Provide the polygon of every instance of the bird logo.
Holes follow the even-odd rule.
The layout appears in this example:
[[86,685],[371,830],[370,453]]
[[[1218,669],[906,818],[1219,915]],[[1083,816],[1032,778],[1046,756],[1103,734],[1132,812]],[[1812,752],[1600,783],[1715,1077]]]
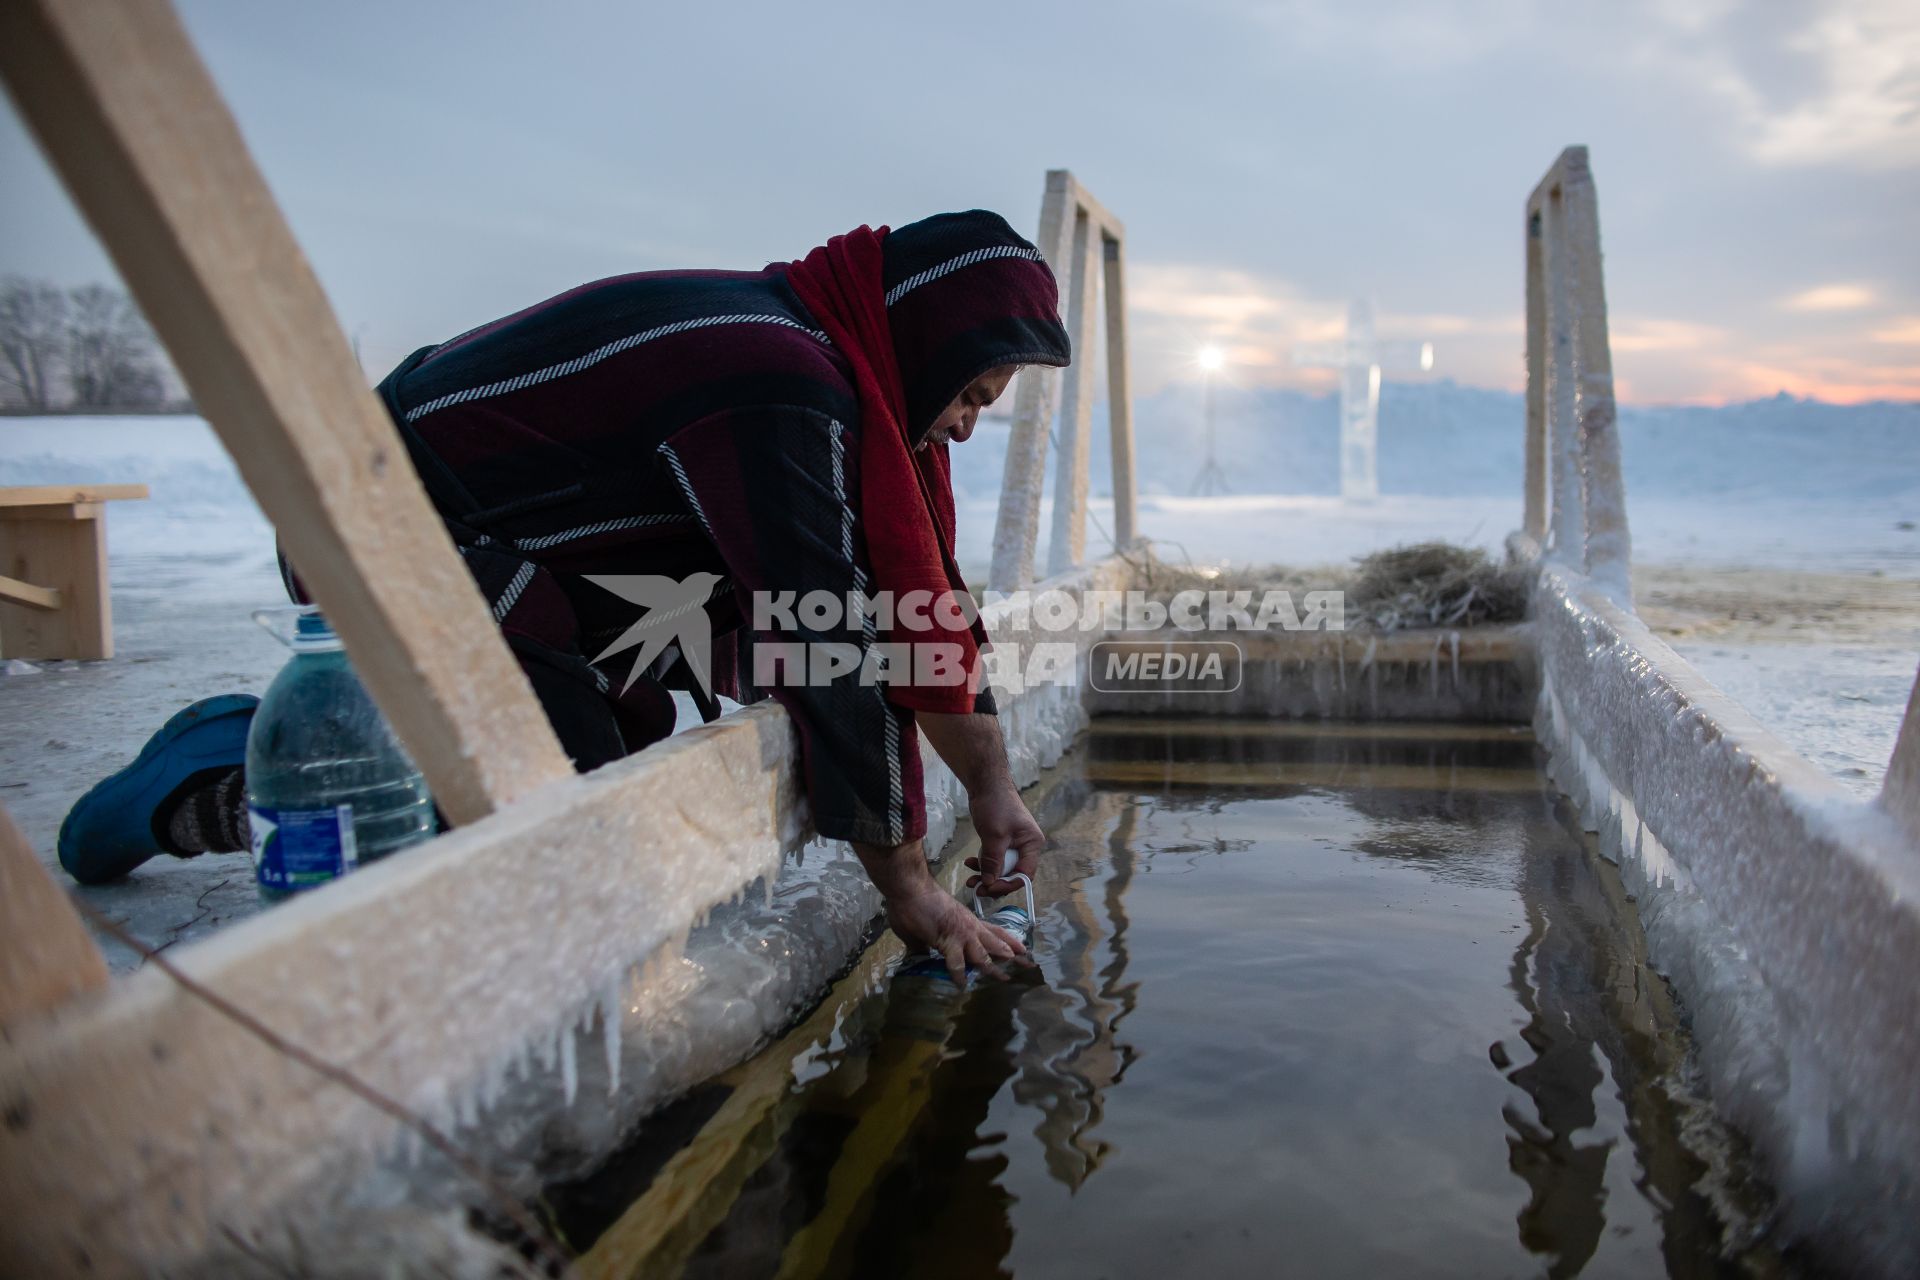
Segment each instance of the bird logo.
[[698,572],[682,580],[659,575],[585,575],[586,580],[644,609],[645,613],[591,661],[596,664],[610,656],[636,646],[640,649],[622,690],[623,695],[669,646],[677,646],[704,693],[711,694],[711,623],[704,607],[724,578],[709,572]]

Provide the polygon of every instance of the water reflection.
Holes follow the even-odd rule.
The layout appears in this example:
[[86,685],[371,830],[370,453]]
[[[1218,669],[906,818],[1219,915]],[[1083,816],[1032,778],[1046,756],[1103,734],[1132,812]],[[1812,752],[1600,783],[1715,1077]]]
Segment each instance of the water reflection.
[[957,999],[943,984],[903,978],[851,1006],[829,1048],[811,1055],[725,1151],[738,1178],[714,1180],[691,1210],[649,1190],[677,1218],[649,1237],[647,1274],[857,1276],[1366,1274],[1779,1275],[1779,1260],[1741,1234],[1766,1212],[1733,1144],[1690,1095],[1678,1013],[1654,976],[1620,888],[1542,786],[1532,743],[1507,727],[1320,726],[1158,721],[1096,724],[1045,822],[1058,844],[1039,877],[1041,973]]

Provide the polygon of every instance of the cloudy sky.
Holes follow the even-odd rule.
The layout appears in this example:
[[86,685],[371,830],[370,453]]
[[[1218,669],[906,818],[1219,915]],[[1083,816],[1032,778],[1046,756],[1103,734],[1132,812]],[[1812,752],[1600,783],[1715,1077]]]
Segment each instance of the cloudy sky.
[[[1621,397],[1640,402],[1739,400],[1784,391],[1830,399],[1920,398],[1920,4],[1907,0],[1617,0],[1600,6],[1501,0],[1209,0],[850,5],[803,0],[719,4],[181,0],[182,12],[366,363],[376,374],[415,347],[602,274],[675,266],[760,267],[861,222],[896,223],[950,208],[990,206],[1032,231],[1045,169],[1067,166],[1128,225],[1136,375],[1142,392],[1188,377],[1199,346],[1222,345],[1241,383],[1322,387],[1332,375],[1294,368],[1295,343],[1338,336],[1349,297],[1374,299],[1383,336],[1432,339],[1439,377],[1512,388],[1521,385],[1522,200],[1563,144],[1589,144],[1599,189]],[[111,272],[9,107],[0,122],[0,270],[79,283]]]

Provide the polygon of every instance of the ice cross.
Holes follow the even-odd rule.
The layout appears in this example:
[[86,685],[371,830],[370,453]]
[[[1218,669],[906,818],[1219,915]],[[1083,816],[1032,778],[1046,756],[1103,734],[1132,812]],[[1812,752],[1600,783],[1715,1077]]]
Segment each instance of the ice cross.
[[1294,364],[1305,367],[1328,367],[1340,370],[1340,469],[1342,498],[1352,501],[1372,500],[1378,496],[1377,449],[1377,414],[1382,369],[1433,368],[1432,344],[1412,341],[1377,342],[1371,304],[1359,299],[1350,304],[1344,343],[1300,344],[1294,350]]

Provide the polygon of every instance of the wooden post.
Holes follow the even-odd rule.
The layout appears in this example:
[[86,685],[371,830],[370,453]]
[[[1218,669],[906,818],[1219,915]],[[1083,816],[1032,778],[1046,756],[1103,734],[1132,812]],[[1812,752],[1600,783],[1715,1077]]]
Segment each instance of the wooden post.
[[[997,591],[1012,592],[1030,583],[1039,524],[1039,509],[1059,370],[1031,366],[1019,375],[1013,424],[1005,462],[988,586]],[[1065,170],[1051,170],[1046,174],[1037,247],[1042,251],[1062,288],[1071,279],[1073,218],[1070,202],[1071,175]]]
[[1585,147],[1569,147],[1561,156],[1563,225],[1572,309],[1575,374],[1575,399],[1584,529],[1584,563],[1586,572],[1618,593],[1629,591],[1630,538],[1627,527],[1599,233],[1597,198]]
[[1094,365],[1091,340],[1096,321],[1103,233],[1083,208],[1076,210],[1071,281],[1061,281],[1069,290],[1068,328],[1074,352],[1074,362],[1067,372],[1061,411],[1060,453],[1056,463],[1053,517],[1048,563],[1048,577],[1065,571],[1084,560],[1089,482]]
[[109,976],[105,961],[70,902],[41,863],[4,808],[0,806],[0,1029],[53,1009],[78,994],[106,986]]
[[1546,377],[1548,351],[1543,250],[1543,212],[1530,198],[1526,212],[1525,255],[1526,363],[1524,512],[1522,530],[1539,548],[1546,545],[1548,517]]
[[[1067,324],[1074,354],[1062,417],[1062,436],[1049,572],[1059,572],[1084,559],[1087,478],[1093,389],[1092,338],[1100,280],[1093,263],[1099,254],[1107,289],[1110,413],[1115,469],[1116,540],[1124,546],[1136,538],[1132,426],[1125,354],[1123,226],[1064,169],[1047,173],[1038,244],[1054,272],[1068,306]],[[1013,429],[1007,453],[988,587],[1010,593],[1031,584],[1057,369],[1029,368],[1019,377]]]
[[1117,229],[1102,235],[1107,347],[1109,431],[1110,435],[1115,551],[1130,547],[1137,537],[1137,495],[1127,333],[1123,244]]
[[199,404],[275,525],[302,578],[343,638],[360,674],[422,768],[441,807],[455,823],[469,822],[572,770],[416,477],[391,420],[368,389],[317,281],[260,176],[224,104],[166,0],[10,0],[0,7],[0,71],[20,110],[169,350]]
[[1548,193],[1543,210],[1544,255],[1546,270],[1544,286],[1548,344],[1546,391],[1547,446],[1550,459],[1552,544],[1554,556],[1577,568],[1584,567],[1585,531],[1578,433],[1575,406],[1576,369],[1573,333],[1573,301],[1569,278],[1563,194],[1557,185]]

